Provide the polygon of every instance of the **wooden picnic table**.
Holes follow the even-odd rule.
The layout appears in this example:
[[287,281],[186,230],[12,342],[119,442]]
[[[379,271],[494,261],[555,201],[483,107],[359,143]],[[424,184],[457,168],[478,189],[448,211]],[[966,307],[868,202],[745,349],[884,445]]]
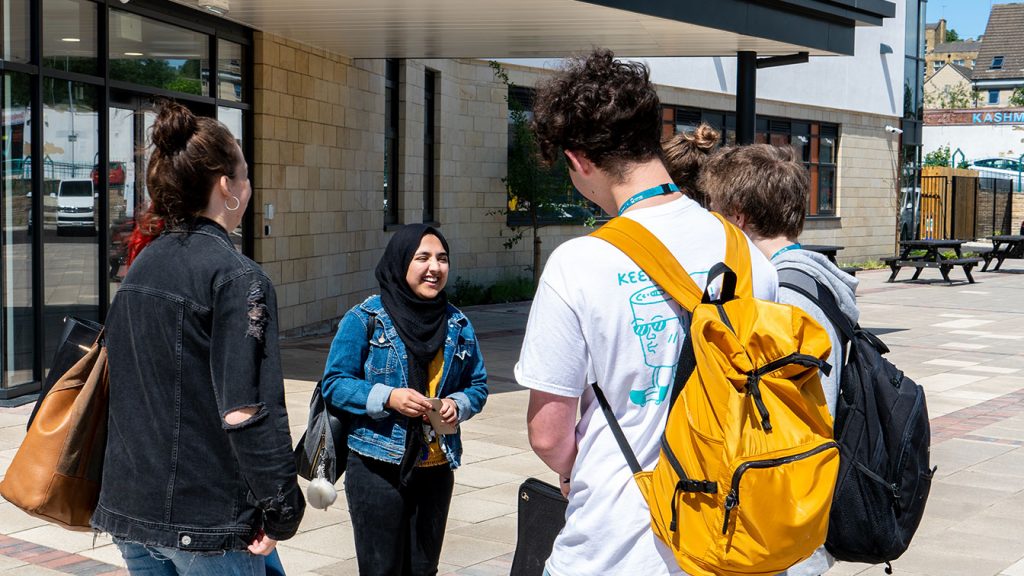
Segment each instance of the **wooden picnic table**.
[[986,272],[993,259],[997,261],[993,271],[998,271],[1006,258],[1024,259],[1024,234],[1017,234],[1015,235],[994,235],[990,237],[993,244],[992,250],[982,254],[986,262],[981,270]]
[[836,256],[838,251],[844,249],[844,246],[830,245],[801,244],[802,249],[819,253],[825,255],[833,264],[837,264]]
[[[893,282],[902,267],[912,267],[916,270],[911,280],[917,280],[924,268],[938,268],[945,281],[950,282],[949,271],[954,267],[958,266],[962,268],[969,283],[975,283],[970,271],[983,260],[979,258],[963,258],[961,248],[965,241],[957,239],[921,239],[900,241],[900,252],[898,256],[883,259],[890,267],[892,272],[887,282]],[[951,249],[955,254],[955,258],[945,258],[942,253],[943,249]],[[924,250],[924,255],[911,256],[914,250]]]

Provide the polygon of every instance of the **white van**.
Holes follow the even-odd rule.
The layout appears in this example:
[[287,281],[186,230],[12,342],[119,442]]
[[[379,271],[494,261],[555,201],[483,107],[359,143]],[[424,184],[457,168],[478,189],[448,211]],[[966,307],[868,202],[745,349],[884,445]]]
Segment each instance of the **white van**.
[[96,196],[91,178],[61,180],[55,195],[57,199],[57,234],[61,235],[72,230],[77,230],[89,233],[95,233],[95,212]]

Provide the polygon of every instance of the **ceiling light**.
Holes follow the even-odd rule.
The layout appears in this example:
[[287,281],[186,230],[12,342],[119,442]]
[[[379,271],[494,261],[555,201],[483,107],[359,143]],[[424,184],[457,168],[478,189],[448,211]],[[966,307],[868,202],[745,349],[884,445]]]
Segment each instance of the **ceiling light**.
[[66,42],[76,43],[81,41],[80,38],[68,37],[66,38],[62,38],[61,41]]
[[135,57],[139,57],[144,56],[144,53],[138,52],[124,52],[125,57],[126,56]]
[[230,11],[229,0],[198,0],[197,3],[198,7],[222,17]]

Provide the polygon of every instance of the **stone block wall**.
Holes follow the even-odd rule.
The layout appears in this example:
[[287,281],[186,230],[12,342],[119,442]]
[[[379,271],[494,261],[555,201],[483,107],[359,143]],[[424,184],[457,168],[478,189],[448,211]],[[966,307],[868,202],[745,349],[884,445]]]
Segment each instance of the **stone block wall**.
[[[384,60],[354,60],[265,33],[255,33],[254,178],[255,254],[277,285],[282,332],[293,335],[330,331],[343,312],[377,290],[373,269],[396,226],[384,227]],[[435,72],[434,224],[445,234],[452,248],[450,286],[460,279],[486,285],[511,276],[530,277],[533,249],[530,231],[510,250],[503,245],[509,234],[504,213],[508,128],[507,91],[484,60],[402,60],[400,65],[398,210],[400,224],[424,221],[424,76],[427,69]],[[839,259],[851,263],[894,253],[896,206],[894,172],[896,144],[883,129],[893,118],[773,102],[760,101],[759,114],[840,124],[837,218],[809,219],[802,242],[845,245]],[[734,108],[733,96],[665,87],[659,89],[663,103],[725,110]],[[564,240],[590,232],[582,225],[547,226],[540,231],[543,260]],[[506,65],[511,82],[524,86],[534,86],[547,71]],[[274,219],[264,219],[264,206],[275,205]]]
[[[329,331],[346,310],[377,290],[373,270],[395,227],[384,227],[384,60],[354,60],[310,47],[288,39],[258,32],[255,36],[255,80],[253,185],[255,220],[255,258],[269,272],[277,287],[282,333],[293,335]],[[507,148],[507,108],[505,86],[495,79],[487,62],[472,60],[403,60],[400,70],[399,107],[399,222],[423,222],[424,160],[424,70],[435,70],[435,223],[448,238],[452,250],[450,286],[459,278],[485,285],[510,276],[529,276],[533,244],[527,241],[507,250],[502,244],[508,235],[500,209],[505,205],[504,183]],[[545,253],[585,228],[562,226],[543,229]],[[263,218],[266,204],[276,207],[273,220]]]

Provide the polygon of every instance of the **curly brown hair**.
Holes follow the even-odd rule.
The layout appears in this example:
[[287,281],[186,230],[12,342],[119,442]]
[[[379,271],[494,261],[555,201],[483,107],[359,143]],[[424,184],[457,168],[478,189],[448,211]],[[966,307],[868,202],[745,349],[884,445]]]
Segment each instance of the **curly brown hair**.
[[666,166],[674,182],[681,187],[686,194],[703,206],[707,207],[707,197],[699,186],[698,179],[700,170],[705,164],[720,140],[720,133],[707,123],[701,123],[696,129],[690,132],[681,132],[673,135],[663,142],[664,157]]
[[753,144],[722,149],[711,157],[700,172],[699,186],[708,196],[712,208],[727,216],[743,215],[752,231],[766,238],[780,237],[797,238],[803,229],[810,186],[809,172],[797,159],[794,149],[788,146],[778,147],[766,144]]
[[570,58],[559,72],[539,85],[535,97],[533,127],[541,157],[549,165],[553,164],[565,150],[580,151],[599,168],[621,180],[631,163],[647,161],[661,156],[660,135],[661,127],[660,102],[650,78],[649,69],[642,63],[616,60],[612,51],[605,49],[595,49],[590,55]]

